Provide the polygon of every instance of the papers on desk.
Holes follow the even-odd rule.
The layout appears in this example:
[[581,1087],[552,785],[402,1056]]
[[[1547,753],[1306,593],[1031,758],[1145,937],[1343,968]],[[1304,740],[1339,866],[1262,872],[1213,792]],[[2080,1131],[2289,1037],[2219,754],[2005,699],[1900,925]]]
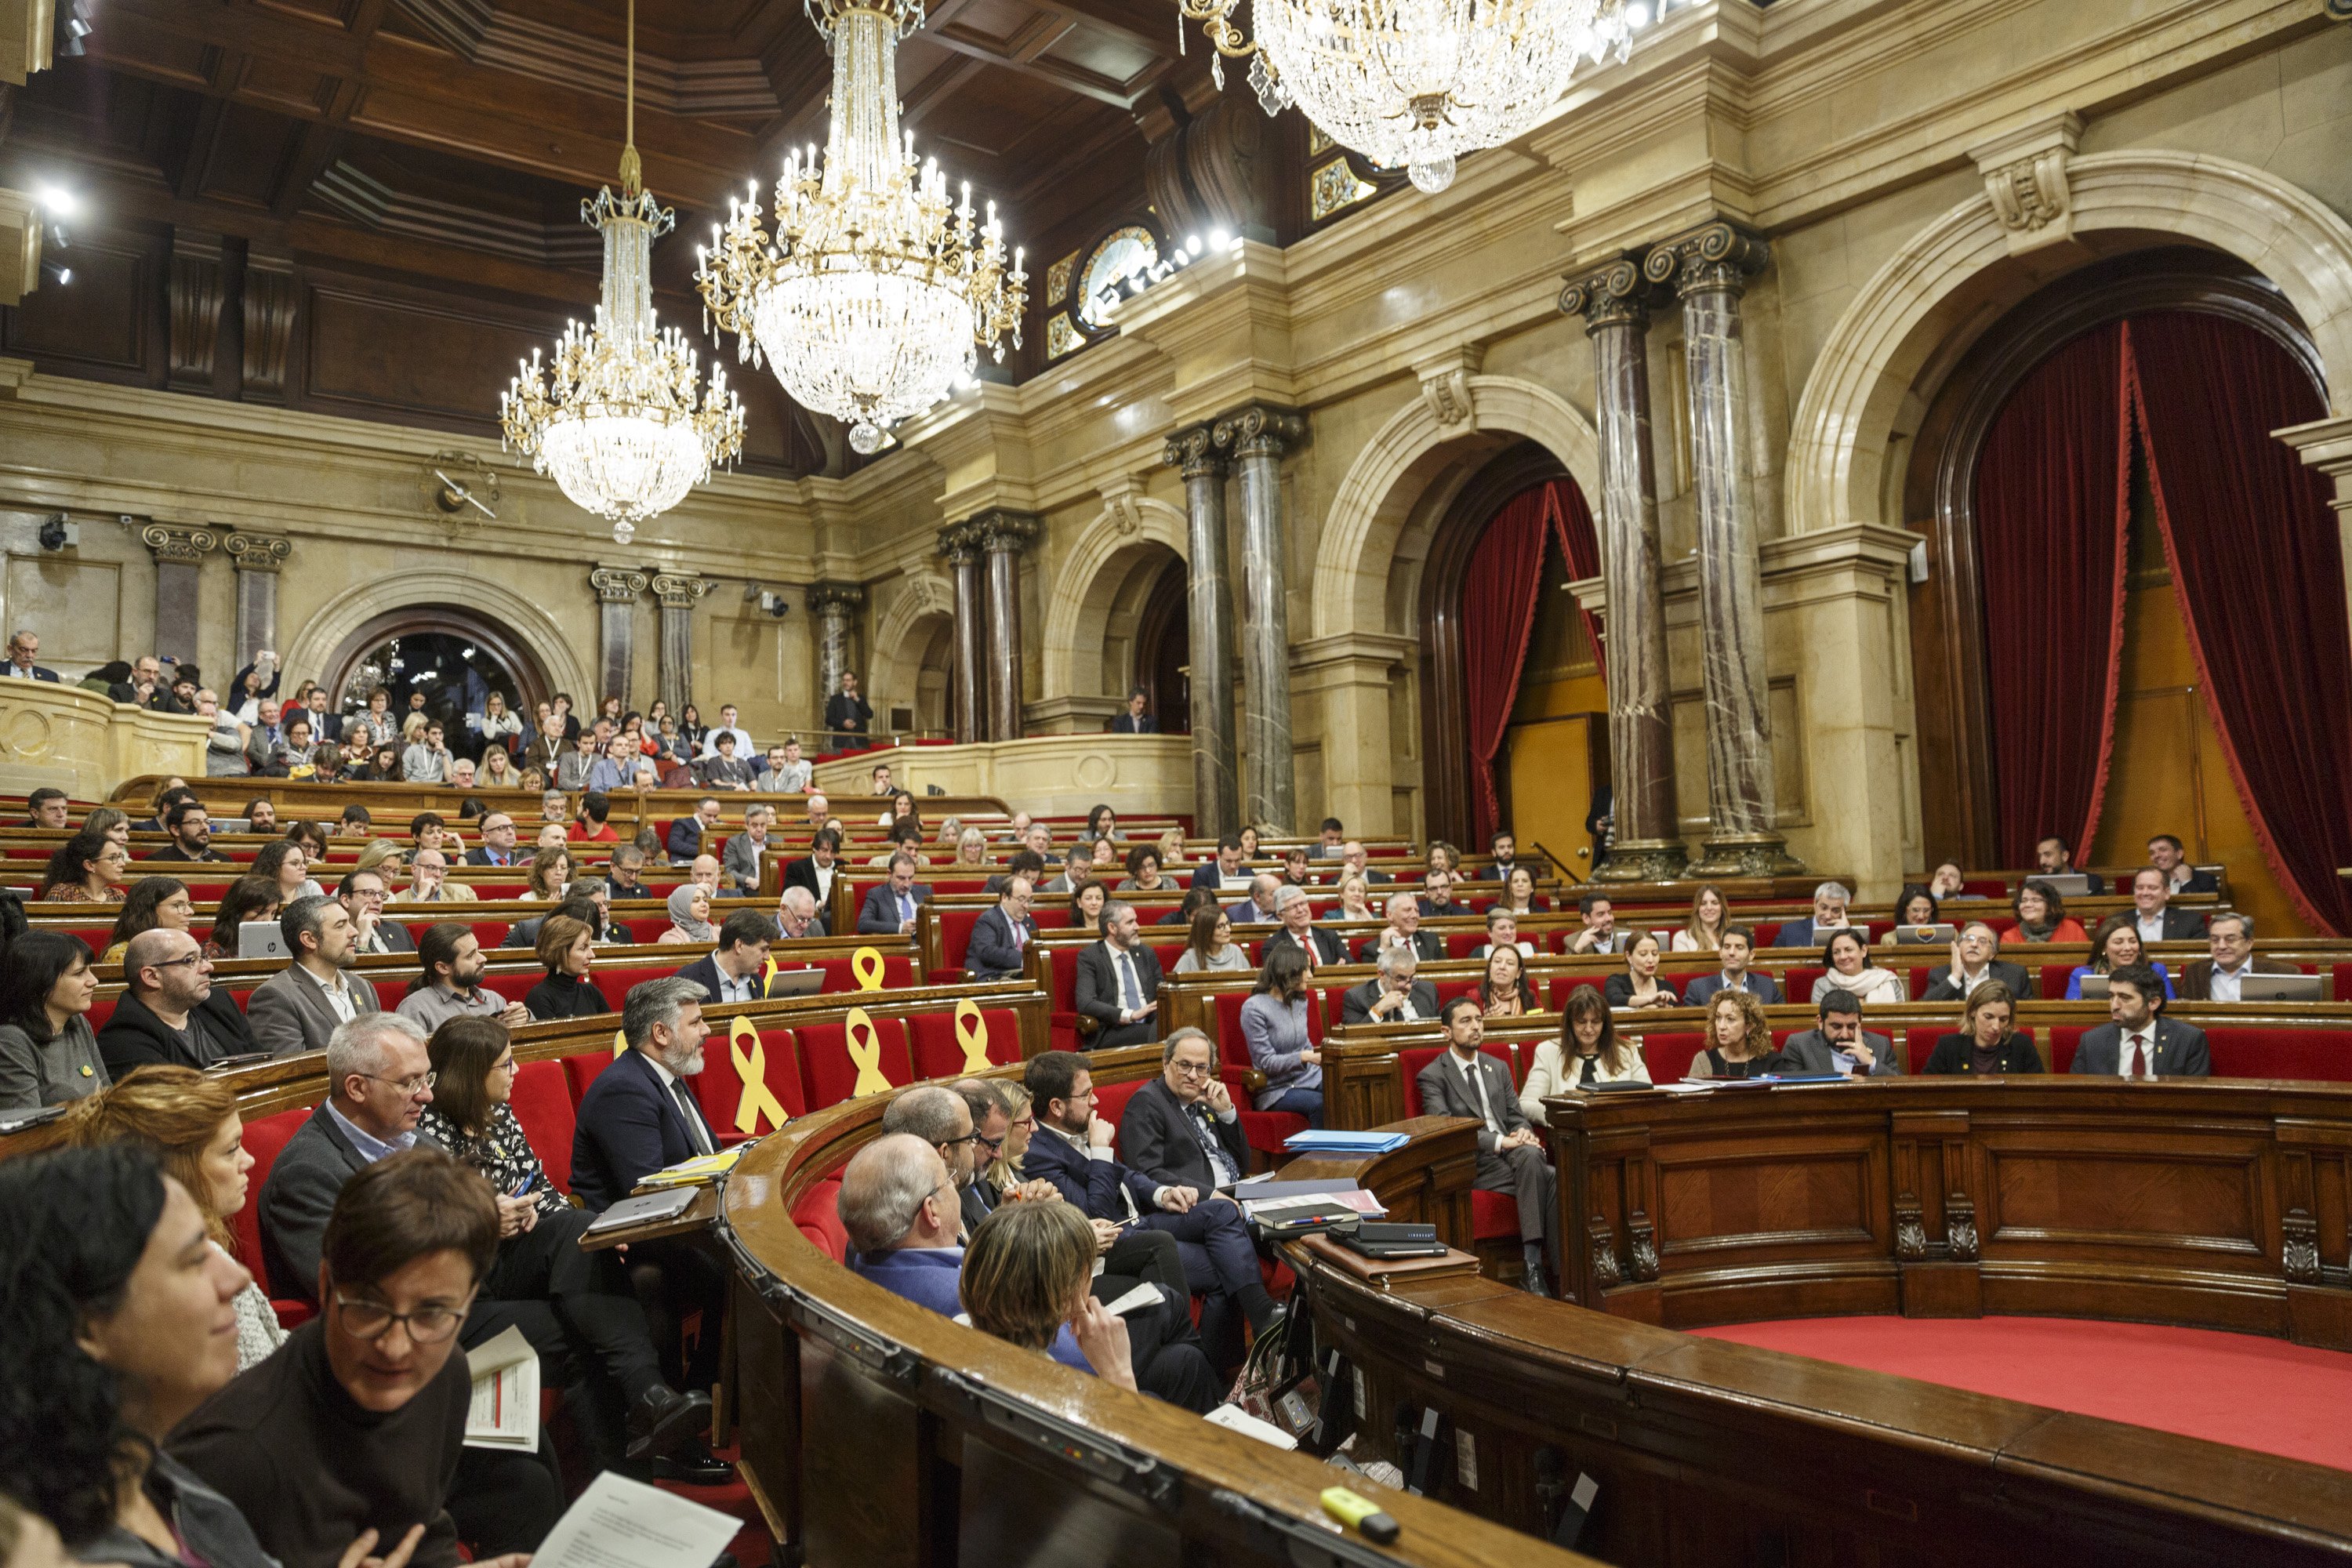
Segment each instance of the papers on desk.
[[678,1218],[691,1206],[697,1197],[697,1190],[691,1186],[671,1189],[625,1198],[609,1207],[591,1224],[585,1234],[591,1236]]
[[539,1441],[540,1369],[537,1352],[518,1327],[510,1325],[499,1335],[467,1353],[473,1390],[465,1429],[464,1446],[503,1450],[535,1451]]
[[607,1470],[599,1476],[562,1517],[533,1555],[533,1568],[709,1568],[740,1527],[732,1516]]
[[1280,1427],[1249,1414],[1237,1405],[1226,1403],[1206,1414],[1205,1420],[1232,1431],[1251,1436],[1262,1442],[1284,1450],[1295,1450],[1297,1446],[1297,1440]]
[[730,1170],[750,1145],[738,1144],[711,1154],[696,1156],[655,1172],[641,1179],[639,1186],[660,1189],[707,1184]]
[[1372,1194],[1352,1186],[1339,1190],[1244,1200],[1246,1215],[1271,1237],[1280,1237],[1337,1228],[1349,1229],[1365,1218],[1381,1219],[1388,1213]]
[[1378,1155],[1403,1147],[1410,1141],[1405,1133],[1324,1129],[1309,1129],[1291,1135],[1285,1140],[1284,1148],[1294,1152],[1341,1155]]

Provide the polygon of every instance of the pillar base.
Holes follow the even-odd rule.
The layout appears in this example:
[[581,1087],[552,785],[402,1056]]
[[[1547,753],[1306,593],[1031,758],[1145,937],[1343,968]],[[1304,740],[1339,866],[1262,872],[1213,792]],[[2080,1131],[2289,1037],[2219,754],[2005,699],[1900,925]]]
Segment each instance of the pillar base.
[[1595,868],[1589,879],[1596,883],[1664,882],[1677,879],[1689,858],[1685,845],[1678,839],[1628,840],[1612,843],[1607,858]]
[[1703,843],[1701,858],[1688,867],[1685,875],[1690,878],[1720,879],[1761,878],[1804,873],[1805,868],[1787,853],[1784,837],[1773,832],[1710,837]]

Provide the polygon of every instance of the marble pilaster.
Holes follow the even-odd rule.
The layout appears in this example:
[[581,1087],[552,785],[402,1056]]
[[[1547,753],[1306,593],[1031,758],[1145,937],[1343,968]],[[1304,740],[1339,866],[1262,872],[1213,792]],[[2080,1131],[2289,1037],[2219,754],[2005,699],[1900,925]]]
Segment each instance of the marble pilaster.
[[866,591],[859,584],[836,582],[821,582],[812,585],[807,595],[808,607],[816,617],[820,715],[825,702],[840,690],[842,677],[852,670],[851,630],[854,615],[866,604]]
[[657,572],[650,577],[650,584],[660,603],[660,638],[657,694],[674,714],[692,701],[692,618],[695,605],[711,587],[708,581],[688,574]]
[[152,652],[185,663],[196,660],[199,616],[198,592],[201,561],[219,543],[219,535],[208,528],[149,522],[140,535],[155,560],[156,579]]
[[1677,834],[1672,726],[1647,363],[1648,282],[1635,262],[1622,260],[1569,284],[1560,300],[1562,311],[1581,315],[1594,347],[1601,479],[1601,564],[1607,599],[1606,676],[1610,713],[1611,771],[1615,829],[1609,857],[1592,874],[1604,881],[1667,880],[1679,875],[1688,857]]
[[252,662],[262,649],[278,649],[278,588],[279,573],[291,552],[290,540],[238,530],[228,534],[225,544],[236,570],[236,657],[239,667]]
[[954,695],[956,740],[966,744],[991,739],[982,674],[987,642],[982,544],[971,523],[950,525],[939,532],[940,552],[951,569],[954,587],[955,648]]
[[1024,732],[1023,652],[1020,598],[1020,555],[1041,531],[1042,521],[1036,515],[999,509],[979,514],[969,522],[984,554],[989,629],[988,701],[991,741],[1020,740]]
[[633,705],[634,621],[635,604],[648,585],[647,574],[629,567],[601,565],[591,571],[588,579],[599,596],[599,689],[595,697],[619,696],[625,709]]
[[1227,560],[1224,499],[1225,462],[1214,441],[1213,426],[1203,424],[1179,432],[1168,440],[1163,461],[1180,468],[1185,487],[1188,530],[1188,600],[1191,713],[1194,784],[1194,832],[1204,837],[1216,836],[1239,826],[1235,732],[1233,716],[1232,598]]
[[1748,279],[1769,258],[1765,242],[1729,224],[1717,221],[1652,248],[1643,261],[1645,276],[1654,283],[1674,282],[1682,305],[1697,519],[1700,636],[1707,740],[1710,831],[1693,877],[1772,876],[1799,870],[1776,827],[1773,762],[1765,667],[1758,508],[1747,459],[1752,407],[1742,335],[1740,302]]
[[1213,433],[1218,447],[1231,451],[1239,474],[1243,511],[1244,680],[1244,684],[1243,821],[1280,833],[1291,832],[1296,816],[1286,563],[1287,534],[1282,510],[1281,465],[1285,452],[1306,437],[1306,420],[1295,412],[1255,405],[1217,420]]

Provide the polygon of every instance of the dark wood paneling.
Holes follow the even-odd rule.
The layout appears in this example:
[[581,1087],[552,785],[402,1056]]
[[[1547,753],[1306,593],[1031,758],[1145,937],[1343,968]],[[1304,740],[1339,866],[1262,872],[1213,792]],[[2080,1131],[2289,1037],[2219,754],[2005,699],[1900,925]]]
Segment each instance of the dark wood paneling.
[[8,353],[31,358],[42,371],[115,383],[146,385],[161,384],[163,375],[164,334],[161,322],[168,240],[160,234],[77,226],[68,249],[47,251],[47,258],[72,268],[72,283],[61,286],[53,279],[26,297],[22,305],[0,311],[5,324],[0,339]]
[[499,399],[515,374],[517,362],[555,337],[548,325],[448,298],[378,284],[355,285],[313,274],[306,279],[299,306],[302,377],[299,405],[322,412],[401,416],[404,421],[484,430],[494,429]]

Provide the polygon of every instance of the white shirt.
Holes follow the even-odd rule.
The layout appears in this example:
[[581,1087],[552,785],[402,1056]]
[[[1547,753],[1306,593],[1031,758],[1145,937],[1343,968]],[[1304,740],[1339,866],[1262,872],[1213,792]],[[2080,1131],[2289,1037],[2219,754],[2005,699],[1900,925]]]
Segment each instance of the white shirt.
[[1948,979],[1954,989],[1959,991],[1964,999],[1977,988],[1994,978],[1989,962],[1986,966],[1971,976],[1961,967],[1956,966],[1948,971]]
[[[2126,1078],[2156,1075],[2156,1022],[2152,1021],[2138,1033],[2125,1033],[2119,1041],[2118,1075]],[[2137,1071],[2134,1070],[2136,1054],[2137,1058]]]
[[341,971],[336,972],[331,980],[321,979],[306,966],[297,964],[299,969],[323,991],[331,1006],[343,1022],[351,1022],[357,1014],[356,1004]]
[[1131,1019],[1139,1006],[1149,1005],[1151,998],[1144,995],[1135,966],[1133,948],[1121,949],[1106,942],[1118,973],[1122,1018]]
[[2246,975],[2253,973],[2253,961],[2251,955],[2237,970],[2224,970],[2217,963],[2210,973],[2208,1000],[2218,1003],[2236,1003],[2242,1000],[2241,981]]
[[831,885],[838,866],[821,866],[811,860],[812,869],[816,881],[819,902],[821,906],[829,901]]
[[1463,1060],[1460,1053],[1448,1047],[1456,1067],[1464,1073],[1477,1100],[1481,1115],[1490,1131],[1499,1138],[1506,1133],[1496,1115],[1487,1096],[1485,1075],[1480,1071],[1475,1056],[1466,1065]]
[[[716,1153],[716,1145],[698,1107],[694,1114],[688,1114],[681,1107],[680,1113],[687,1124],[690,1140],[701,1154]],[[676,1104],[679,1097],[677,1093],[678,1077],[650,1053],[640,1052],[660,1079],[666,1095]]]
[[736,742],[735,755],[739,758],[747,758],[754,754],[748,732],[739,727],[714,726],[707,732],[698,757],[708,758],[717,755],[717,741],[720,735],[732,735]]
[[2144,943],[2157,942],[2164,940],[2163,929],[2164,925],[2162,911],[2160,910],[2154,917],[2141,916],[2137,919],[2137,932]]
[[744,1002],[755,999],[752,989],[757,974],[756,971],[737,978],[730,978],[725,968],[717,964],[714,959],[714,967],[719,969],[720,1001],[724,1003]]

